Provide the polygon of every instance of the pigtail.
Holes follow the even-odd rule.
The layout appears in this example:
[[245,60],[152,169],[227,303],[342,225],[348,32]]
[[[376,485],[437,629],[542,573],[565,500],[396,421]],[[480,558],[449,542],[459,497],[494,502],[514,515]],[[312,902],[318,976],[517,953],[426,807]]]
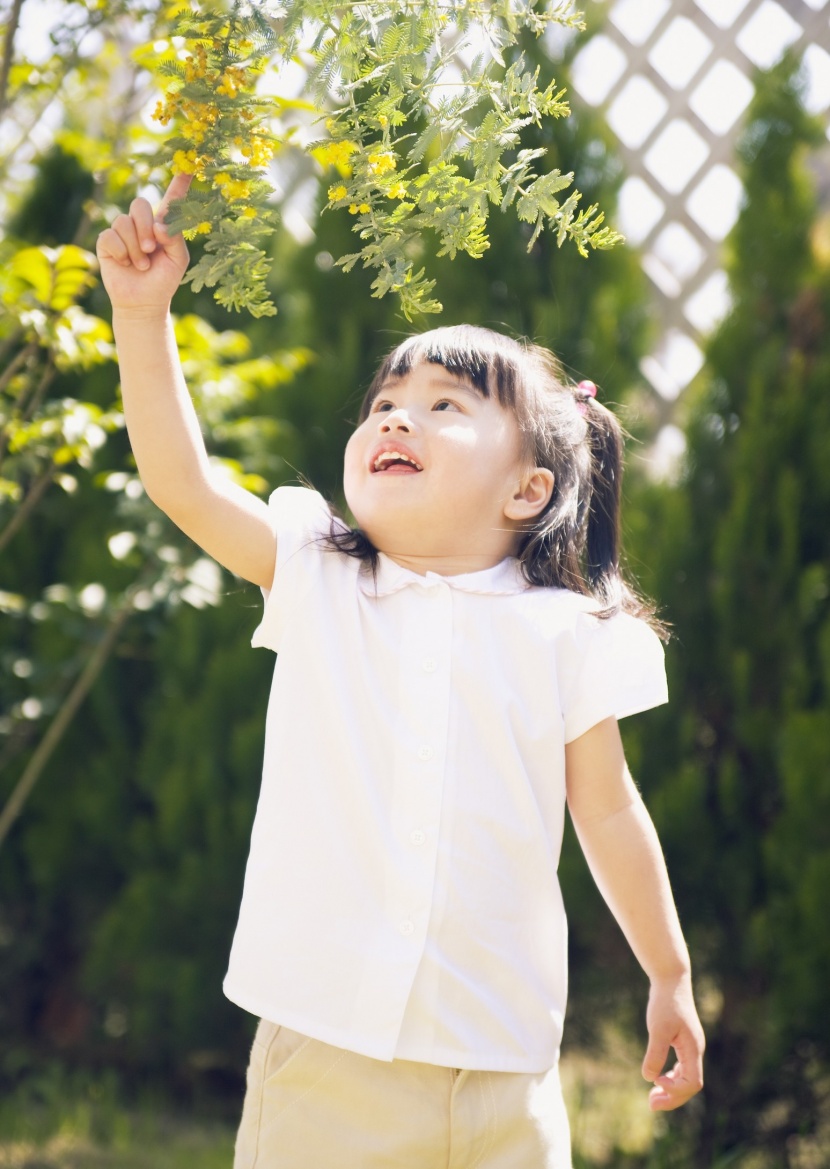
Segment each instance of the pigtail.
[[589,398],[583,412],[587,425],[591,455],[590,500],[585,528],[584,572],[590,591],[603,607],[603,616],[623,611],[647,621],[665,641],[669,635],[667,627],[656,618],[654,606],[638,594],[626,578],[621,565],[621,512],[624,447],[623,431],[614,414],[596,401]]
[[591,456],[590,501],[587,519],[585,547],[585,572],[591,592],[607,607],[616,609],[622,606],[624,588],[620,568],[620,521],[621,483],[623,468],[623,443],[621,429],[613,414],[595,401],[586,402],[585,412]]

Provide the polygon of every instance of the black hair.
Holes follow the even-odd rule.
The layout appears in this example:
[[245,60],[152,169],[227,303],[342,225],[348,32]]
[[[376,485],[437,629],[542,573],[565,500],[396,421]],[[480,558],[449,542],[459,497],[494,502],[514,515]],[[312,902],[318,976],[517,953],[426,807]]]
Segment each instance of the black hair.
[[[626,578],[620,563],[620,511],[623,462],[623,430],[612,412],[565,380],[559,361],[548,349],[477,326],[462,325],[439,328],[404,340],[385,357],[361,403],[358,424],[364,422],[379,391],[389,380],[404,377],[422,362],[434,363],[470,382],[486,399],[493,396],[516,416],[523,441],[523,456],[530,466],[546,467],[553,473],[554,485],[550,502],[526,528],[517,553],[525,579],[532,585],[563,588],[595,598],[600,606],[596,616],[606,618],[622,611],[647,620],[663,638],[667,629],[655,618],[654,609]],[[378,553],[364,532],[346,527],[337,519],[325,540],[328,545],[368,563],[375,573]]]

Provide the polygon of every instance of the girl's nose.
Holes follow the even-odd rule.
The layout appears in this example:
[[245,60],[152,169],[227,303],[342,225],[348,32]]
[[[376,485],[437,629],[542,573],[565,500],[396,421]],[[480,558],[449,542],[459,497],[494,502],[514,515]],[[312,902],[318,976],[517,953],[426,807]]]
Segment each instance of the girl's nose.
[[379,428],[379,433],[388,433],[399,429],[407,433],[411,432],[413,426],[409,416],[403,408],[396,408],[395,410],[384,412],[381,416],[381,422]]

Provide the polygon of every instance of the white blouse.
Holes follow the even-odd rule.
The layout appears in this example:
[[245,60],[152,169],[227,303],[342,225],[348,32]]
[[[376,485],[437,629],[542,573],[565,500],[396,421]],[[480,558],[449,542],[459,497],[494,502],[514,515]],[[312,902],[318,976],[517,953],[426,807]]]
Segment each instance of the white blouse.
[[330,527],[330,513],[320,494],[285,486],[270,497],[278,545],[275,579],[252,643],[279,652],[267,716],[264,769],[238,923],[224,989],[231,1001],[256,1014],[332,1044],[383,1060],[401,1058],[460,1068],[536,1072],[551,1068],[558,1056],[567,992],[566,920],[557,876],[565,809],[565,745],[608,716],[622,717],[667,701],[662,645],[647,624],[624,614],[605,621],[592,616],[593,601],[569,591],[528,586],[513,557],[487,570],[449,577],[406,570],[381,553],[376,585],[367,566],[319,543]]

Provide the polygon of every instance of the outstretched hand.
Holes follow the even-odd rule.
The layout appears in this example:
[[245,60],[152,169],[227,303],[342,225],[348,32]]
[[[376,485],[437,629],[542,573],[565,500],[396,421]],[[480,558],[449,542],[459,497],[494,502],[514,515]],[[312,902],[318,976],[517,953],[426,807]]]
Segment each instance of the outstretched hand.
[[136,198],[130,206],[129,213],[117,216],[112,225],[99,235],[96,247],[103,282],[114,308],[143,316],[166,313],[173,295],[181,282],[189,261],[188,249],[181,234],[168,235],[164,222],[170,203],[185,196],[193,176],[180,174],[174,176],[155,213],[146,198]]
[[[685,975],[679,979],[652,983],[647,1013],[649,1042],[642,1068],[643,1077],[654,1084],[649,1095],[649,1106],[654,1111],[665,1111],[677,1109],[703,1088],[703,1069],[702,1065],[705,1040],[694,1004],[690,977]],[[677,1057],[675,1065],[666,1072],[662,1072],[670,1053],[673,1048]]]

